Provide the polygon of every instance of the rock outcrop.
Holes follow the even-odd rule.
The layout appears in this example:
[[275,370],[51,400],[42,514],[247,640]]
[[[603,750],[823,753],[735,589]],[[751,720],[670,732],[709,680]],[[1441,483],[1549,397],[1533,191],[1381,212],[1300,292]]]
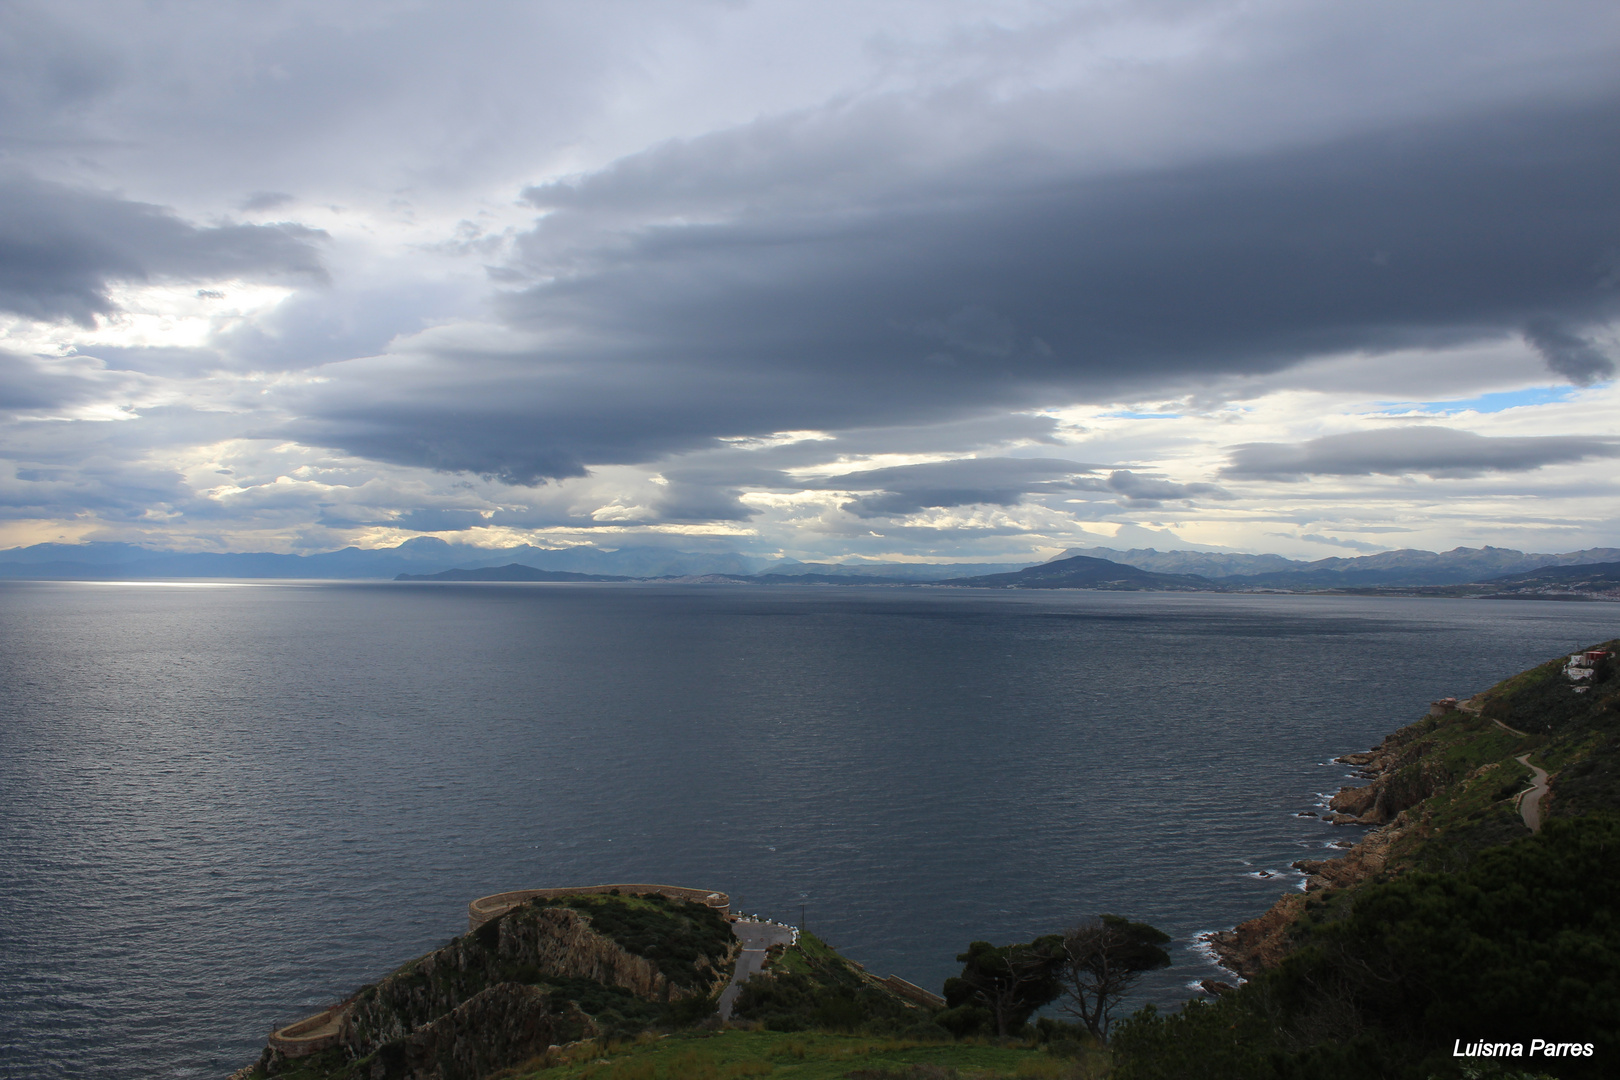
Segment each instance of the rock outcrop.
[[544,1053],[550,1047],[593,1036],[597,1032],[590,1019],[574,1003],[559,999],[537,987],[503,982],[479,992],[449,1012],[402,1037],[380,1046],[369,1064],[368,1080],[455,1080],[482,1077]]
[[1390,845],[1406,834],[1412,823],[1404,810],[1392,823],[1368,834],[1363,840],[1352,847],[1340,858],[1321,860],[1302,859],[1294,862],[1292,867],[1308,875],[1303,887],[1307,893],[1326,888],[1344,888],[1375,877],[1387,868]]
[[1390,823],[1371,832],[1339,858],[1321,860],[1301,859],[1291,865],[1307,875],[1303,892],[1285,894],[1268,911],[1229,930],[1214,932],[1205,938],[1219,957],[1223,966],[1247,979],[1280,962],[1292,948],[1291,927],[1304,910],[1306,894],[1325,889],[1346,888],[1377,877],[1387,869],[1391,846],[1422,824],[1403,811]]
[[357,1056],[363,1056],[390,1041],[400,1039],[458,1008],[490,986],[514,975],[526,976],[524,983],[554,978],[581,978],[627,990],[641,998],[660,1001],[705,992],[707,987],[673,988],[651,960],[627,953],[621,946],[593,930],[587,918],[570,908],[525,905],[417,960],[357,995],[350,1010],[345,1042]]
[[602,896],[524,902],[397,970],[317,1017],[337,1035],[329,1048],[282,1047],[274,1037],[257,1066],[257,1076],[276,1076],[296,1062],[307,1073],[316,1053],[331,1060],[317,1066],[328,1074],[384,1080],[475,1080],[545,1052],[551,1046],[615,1032],[615,1024],[646,1024],[686,999],[694,999],[700,1013],[713,1011],[711,997],[726,980],[736,943],[722,915],[710,906],[667,898]]
[[1423,801],[1456,778],[1443,765],[1426,756],[1432,748],[1432,742],[1418,724],[1390,734],[1372,751],[1343,755],[1335,760],[1355,767],[1361,776],[1373,781],[1365,786],[1345,786],[1329,800],[1330,813],[1323,816],[1334,824],[1382,825],[1393,822],[1399,814]]
[[1205,937],[1219,957],[1222,965],[1245,979],[1253,978],[1265,969],[1279,963],[1290,949],[1289,929],[1303,909],[1305,898],[1301,893],[1284,895],[1270,910],[1231,929],[1214,932]]

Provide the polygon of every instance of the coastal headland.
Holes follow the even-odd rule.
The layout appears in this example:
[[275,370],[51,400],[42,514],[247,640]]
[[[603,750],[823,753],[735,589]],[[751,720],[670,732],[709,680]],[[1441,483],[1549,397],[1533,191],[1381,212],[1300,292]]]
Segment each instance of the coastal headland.
[[[1451,1047],[1480,1042],[1542,1048],[1513,1076],[1592,1077],[1612,1075],[1620,1040],[1620,937],[1612,918],[1612,897],[1620,886],[1620,744],[1620,679],[1613,674],[1618,641],[1609,641],[1540,664],[1465,700],[1438,700],[1424,718],[1387,736],[1377,747],[1337,758],[1367,783],[1344,787],[1327,800],[1330,825],[1371,829],[1339,858],[1298,860],[1302,884],[1256,918],[1205,938],[1242,985],[1210,984],[1211,999],[1190,1002],[1178,1012],[1137,1014],[1113,1041],[1121,1076],[1137,1080],[1184,1075],[1192,1060],[1211,1077],[1461,1077],[1466,1063]],[[1592,1048],[1585,1054],[1555,1052],[1572,1044]]]
[[[725,892],[668,885],[610,884],[516,890],[481,897],[468,903],[468,932],[319,1012],[273,1031],[259,1060],[233,1074],[233,1080],[263,1077],[428,1080],[482,1077],[519,1064],[570,1061],[572,1047],[731,1021],[801,1029],[812,1025],[798,1017],[834,999],[851,1003],[862,1017],[883,1016],[899,1026],[924,1022],[944,1001],[896,976],[879,978],[794,927],[733,914]],[[770,989],[751,982],[763,973]]]
[[[1529,1076],[1603,1077],[1620,1045],[1620,936],[1610,907],[1620,881],[1620,680],[1613,669],[1620,639],[1552,659],[1464,700],[1445,699],[1371,749],[1336,758],[1360,780],[1326,797],[1328,826],[1368,830],[1338,858],[1298,860],[1303,882],[1261,915],[1207,939],[1238,985],[1206,980],[1205,993],[1169,1013],[1148,1006],[1114,1027],[1106,1043],[1050,1016],[999,1043],[951,1031],[944,999],[896,977],[878,978],[809,934],[772,922],[739,919],[724,892],[663,885],[611,885],[513,890],[470,902],[467,932],[331,1006],[273,1033],[260,1059],[233,1080],[475,1080],[494,1075],[550,1080],[717,1076],[850,1077],[1034,1076],[1161,1080],[1191,1076],[1251,1078],[1463,1077],[1453,1046],[1495,1044],[1542,1048]],[[1576,1045],[1591,1052],[1551,1055],[1544,1048]]]
[[[1293,866],[1306,874],[1301,892],[1284,895],[1267,913],[1207,938],[1224,965],[1245,978],[1273,967],[1288,953],[1295,925],[1311,897],[1416,870],[1447,870],[1467,865],[1483,851],[1540,831],[1542,821],[1620,809],[1620,784],[1615,784],[1614,718],[1617,686],[1605,676],[1613,660],[1601,659],[1596,687],[1589,674],[1570,679],[1570,657],[1560,657],[1502,682],[1466,700],[1435,701],[1426,717],[1387,736],[1376,748],[1337,757],[1369,783],[1343,787],[1329,798],[1326,820],[1335,825],[1374,827],[1339,858],[1298,860]],[[1612,658],[1620,641],[1611,641],[1576,655]]]

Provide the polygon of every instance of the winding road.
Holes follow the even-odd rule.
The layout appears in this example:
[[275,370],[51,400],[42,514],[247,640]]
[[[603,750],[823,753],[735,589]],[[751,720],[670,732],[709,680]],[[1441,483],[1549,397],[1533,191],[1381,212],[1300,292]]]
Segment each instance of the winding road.
[[[1547,791],[1549,774],[1544,770],[1530,763],[1528,753],[1514,759],[1533,772],[1532,786],[1517,796],[1516,803],[1525,824],[1533,833],[1539,833],[1541,825],[1540,802]],[[1493,719],[1493,723],[1502,729],[1516,736],[1529,737],[1529,733],[1510,727],[1499,719]],[[1476,715],[1481,715],[1481,708],[1470,701],[1458,706]]]
[[754,974],[762,970],[768,949],[775,944],[789,945],[794,938],[792,928],[765,922],[739,919],[732,923],[732,932],[741,941],[743,948],[737,959],[732,979],[720,997],[718,1012],[720,1018],[729,1020],[736,1000],[745,982]]
[[1531,769],[1534,775],[1532,787],[1518,795],[1517,804],[1525,824],[1534,833],[1539,833],[1541,826],[1540,801],[1547,791],[1549,774],[1544,770],[1529,763],[1529,753],[1514,759],[1526,767]]

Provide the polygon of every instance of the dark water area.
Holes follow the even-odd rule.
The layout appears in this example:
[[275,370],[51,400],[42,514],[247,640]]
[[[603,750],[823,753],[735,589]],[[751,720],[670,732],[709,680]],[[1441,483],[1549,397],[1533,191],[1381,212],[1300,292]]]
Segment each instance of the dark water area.
[[1288,864],[1358,832],[1295,816],[1345,781],[1331,756],[1369,746],[1443,695],[1465,695],[1563,651],[1620,634],[1620,608],[1605,604],[1107,593],[995,593],[943,589],[335,584],[191,585],[0,583],[0,1077],[222,1076],[255,1057],[269,1028],[308,1013],[463,930],[468,900],[500,889],[620,881],[725,889],[744,910],[805,924],[869,968],[937,989],[970,939],[1022,940],[1105,910],[1148,920],[1174,934],[1176,964],[1146,990],[1168,1005],[1214,969],[1194,946],[1195,934],[1255,916],[1298,880]]

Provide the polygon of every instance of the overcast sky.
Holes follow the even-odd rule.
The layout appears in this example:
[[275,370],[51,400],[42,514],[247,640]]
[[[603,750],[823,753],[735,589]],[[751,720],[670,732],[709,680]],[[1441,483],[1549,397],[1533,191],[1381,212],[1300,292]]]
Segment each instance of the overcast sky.
[[1084,545],[1228,548],[1306,557],[1489,544],[1549,552],[1620,544],[1620,4],[1556,2],[996,2],[126,3],[54,2],[0,5],[0,545],[112,539],[180,549],[314,551],[431,536],[486,545],[659,544],[819,559],[1025,560]]

